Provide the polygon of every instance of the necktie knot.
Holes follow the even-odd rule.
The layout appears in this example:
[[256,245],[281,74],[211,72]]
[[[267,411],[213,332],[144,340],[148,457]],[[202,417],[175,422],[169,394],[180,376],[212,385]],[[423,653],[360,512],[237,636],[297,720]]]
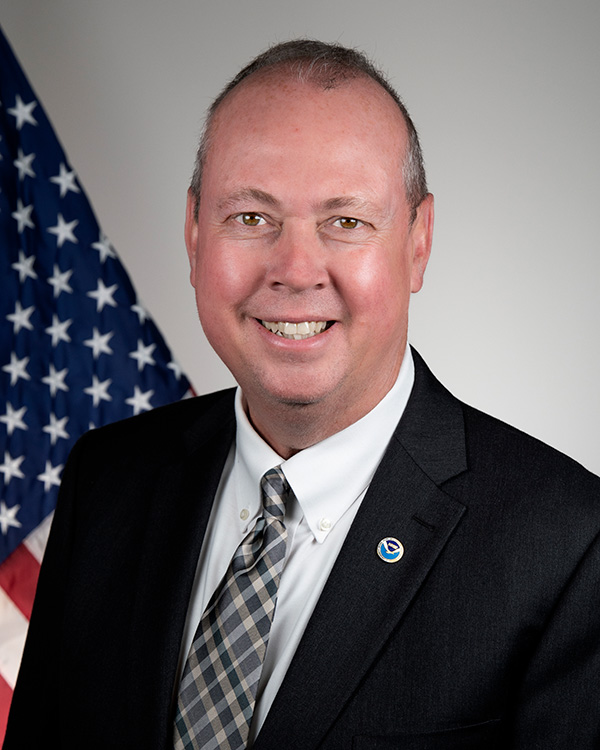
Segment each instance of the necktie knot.
[[285,476],[279,467],[275,467],[265,473],[261,479],[261,486],[264,515],[267,519],[270,516],[282,522],[284,518],[286,507],[286,503],[290,495],[291,489],[289,484]]

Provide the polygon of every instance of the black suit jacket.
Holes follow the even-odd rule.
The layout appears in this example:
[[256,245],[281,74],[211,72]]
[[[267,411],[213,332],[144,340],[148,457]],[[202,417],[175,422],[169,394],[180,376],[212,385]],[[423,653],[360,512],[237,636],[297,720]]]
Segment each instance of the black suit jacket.
[[[365,498],[256,743],[255,750],[357,750],[483,748],[592,750],[600,745],[600,481],[571,460],[514,429],[460,403],[439,384],[415,352],[416,379],[409,403]],[[210,508],[235,431],[232,391],[227,391],[170,406],[91,433],[78,443],[68,464],[42,572],[4,748],[165,750],[170,747],[172,728],[171,697],[188,600]],[[401,540],[406,551],[399,563],[387,564],[375,554],[378,542],[389,535]]]

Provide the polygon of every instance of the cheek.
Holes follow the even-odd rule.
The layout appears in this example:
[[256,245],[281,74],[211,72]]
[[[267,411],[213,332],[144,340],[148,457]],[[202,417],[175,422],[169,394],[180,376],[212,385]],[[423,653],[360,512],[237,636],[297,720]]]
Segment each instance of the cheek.
[[223,284],[223,279],[219,274],[215,274],[210,267],[197,266],[194,284],[197,310],[200,322],[205,335],[211,346],[222,360],[227,364],[230,360],[229,353],[235,340],[235,328],[233,324],[234,318],[231,312],[232,307],[230,302],[231,292],[227,284]]
[[344,295],[348,305],[359,318],[364,318],[364,322],[371,325],[374,318],[378,318],[382,323],[393,326],[405,313],[410,295],[410,271],[403,255],[399,249],[397,253],[376,253],[362,258],[350,268],[345,276],[346,282]]
[[224,308],[229,308],[241,302],[247,295],[252,276],[250,267],[244,261],[243,254],[225,251],[213,244],[209,249],[199,250],[194,277],[194,285],[199,304],[204,306],[203,299]]
[[199,249],[194,277],[197,309],[203,329],[212,346],[225,358],[223,349],[229,347],[241,335],[240,330],[247,304],[260,282],[259,273],[248,253],[241,252],[239,248],[231,248],[214,242]]

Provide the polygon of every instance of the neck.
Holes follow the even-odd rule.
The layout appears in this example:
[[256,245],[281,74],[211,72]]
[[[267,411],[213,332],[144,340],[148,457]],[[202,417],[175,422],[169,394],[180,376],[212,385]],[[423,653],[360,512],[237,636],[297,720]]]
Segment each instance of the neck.
[[244,407],[251,423],[256,431],[282,458],[287,459],[302,450],[322,441],[346,428],[363,417],[367,413],[384,397],[385,393],[379,398],[375,398],[372,403],[357,399],[357,403],[362,403],[362,409],[349,408],[346,404],[337,404],[326,406],[320,401],[312,403],[259,402],[249,402],[244,397]]
[[313,401],[292,401],[277,397],[251,381],[242,384],[244,409],[254,429],[282,458],[287,459],[299,452],[345,429],[362,418],[382,400],[395,384],[401,368],[405,348],[401,348],[402,354],[386,370],[382,367],[366,382],[355,382],[352,387],[340,387]]

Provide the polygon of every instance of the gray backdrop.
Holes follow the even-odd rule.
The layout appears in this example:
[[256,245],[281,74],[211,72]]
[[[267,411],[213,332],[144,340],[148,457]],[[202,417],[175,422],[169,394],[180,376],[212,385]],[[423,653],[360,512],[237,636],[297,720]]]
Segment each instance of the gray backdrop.
[[129,270],[138,291],[199,393],[228,385],[233,379],[208,347],[197,321],[182,235],[185,195],[203,112],[225,81],[268,43],[308,35],[363,48],[379,62],[403,96],[421,134],[437,216],[434,248],[423,291],[413,298],[411,338],[436,373],[457,396],[547,441],[600,474],[600,350],[597,331],[600,314],[598,233],[600,193],[600,109],[598,93],[600,5],[596,0],[506,0],[502,3],[479,0],[367,0],[261,0],[100,0],[0,0],[0,23],[44,105],[108,235]]

